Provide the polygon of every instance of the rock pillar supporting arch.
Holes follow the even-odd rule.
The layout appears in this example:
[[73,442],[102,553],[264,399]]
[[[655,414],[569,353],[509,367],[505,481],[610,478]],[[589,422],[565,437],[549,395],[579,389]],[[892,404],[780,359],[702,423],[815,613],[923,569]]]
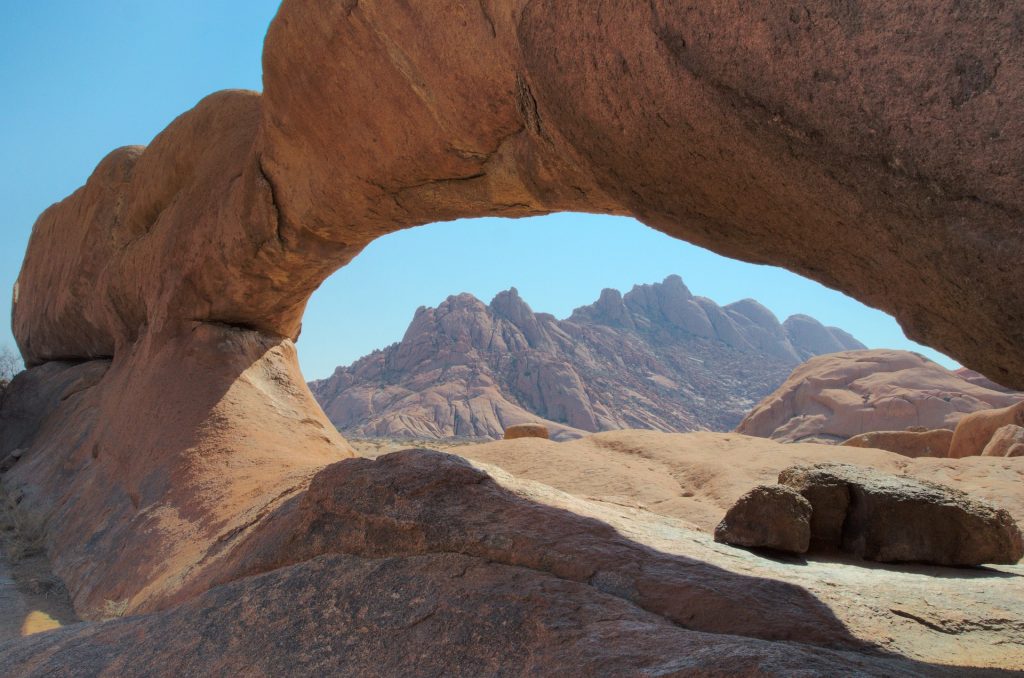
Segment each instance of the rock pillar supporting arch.
[[[295,364],[293,347],[306,301],[322,280],[380,234],[436,220],[485,215],[521,216],[568,210],[634,215],[650,226],[729,256],[784,266],[894,314],[909,334],[1010,386],[1024,387],[1024,289],[1014,264],[1024,252],[1024,43],[1020,10],[998,2],[835,3],[829,0],[702,3],[491,0],[395,3],[366,0],[285,0],[267,36],[264,93],[218,92],[178,119],[147,148],[125,148],[108,156],[83,188],[39,217],[15,291],[14,330],[27,364],[112,358],[110,372],[89,392],[62,400],[57,412],[75,425],[43,429],[17,479],[50,516],[106,508],[105,543],[73,530],[51,531],[51,546],[82,608],[124,598],[132,610],[161,605],[201,578],[204,567],[319,466],[349,452],[310,398]],[[145,573],[132,579],[116,574],[110,544],[131,540],[148,552]],[[293,481],[259,491],[259,479],[286,477]],[[169,410],[158,397],[164,389],[176,395]],[[254,420],[276,424],[252,437]],[[179,547],[185,533],[201,546]],[[203,503],[183,488],[203,488]],[[189,400],[189,387],[212,397]]]

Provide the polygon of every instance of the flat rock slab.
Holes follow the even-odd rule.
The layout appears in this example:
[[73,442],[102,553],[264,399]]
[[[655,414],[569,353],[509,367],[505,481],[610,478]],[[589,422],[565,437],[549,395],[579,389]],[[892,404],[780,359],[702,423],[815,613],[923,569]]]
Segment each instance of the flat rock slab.
[[954,433],[951,429],[927,429],[922,430],[886,431],[873,431],[854,436],[840,444],[849,447],[872,448],[885,450],[909,457],[928,457],[947,458]]
[[809,466],[794,466],[780,472],[779,483],[798,490],[812,504],[811,531],[812,549],[837,548],[862,558],[882,562],[917,562],[951,566],[973,566],[987,563],[1014,564],[1024,556],[1024,542],[1016,522],[1005,510],[996,508],[965,493],[939,484],[890,474],[860,466],[826,463]]

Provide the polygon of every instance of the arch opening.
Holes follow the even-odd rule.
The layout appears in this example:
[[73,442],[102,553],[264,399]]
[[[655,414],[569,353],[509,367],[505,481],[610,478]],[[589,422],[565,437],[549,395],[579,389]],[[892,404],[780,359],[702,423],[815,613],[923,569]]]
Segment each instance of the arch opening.
[[[26,362],[71,376],[75,386],[55,382],[52,403],[66,425],[41,432],[18,476],[33,485],[28,500],[56,520],[49,541],[80,608],[128,598],[131,610],[154,609],[209,587],[222,536],[243,534],[270,507],[299,492],[316,468],[352,453],[317,407],[299,373],[294,347],[306,302],[321,282],[383,234],[434,221],[486,216],[525,216],[571,211],[631,216],[662,232],[743,261],[778,264],[893,314],[912,337],[1009,386],[1024,387],[1024,293],[1014,264],[1024,254],[1020,116],[1024,71],[1010,67],[1023,50],[1010,6],[956,19],[958,29],[1002,50],[998,79],[968,79],[960,40],[904,40],[908,25],[924,35],[946,36],[949,26],[922,23],[912,4],[850,18],[828,2],[813,3],[821,21],[798,28],[772,5],[686,7],[667,1],[619,5],[595,23],[587,2],[353,3],[285,0],[267,37],[264,94],[221,91],[181,116],[146,148],[121,148],[102,161],[86,186],[39,217],[18,282],[12,324]],[[144,554],[131,574],[114,565],[125,542]],[[100,363],[101,377],[85,379],[68,360]],[[217,478],[197,494],[192,478]],[[158,514],[167,530],[148,529]]]

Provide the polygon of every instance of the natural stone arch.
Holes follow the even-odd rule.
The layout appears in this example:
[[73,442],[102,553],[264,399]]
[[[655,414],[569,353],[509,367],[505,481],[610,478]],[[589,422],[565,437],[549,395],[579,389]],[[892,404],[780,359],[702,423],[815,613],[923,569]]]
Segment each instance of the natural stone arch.
[[[362,1],[286,0],[267,35],[264,94],[222,91],[173,122],[148,148],[119,149],[102,162],[85,187],[43,214],[36,226],[14,296],[14,331],[29,366],[61,359],[114,358],[70,444],[67,431],[46,442],[65,461],[36,495],[70,515],[55,542],[72,555],[88,549],[73,516],[107,511],[111,541],[144,530],[138,512],[157,505],[181,510],[193,498],[172,481],[217,457],[235,474],[240,458],[264,468],[289,467],[292,480],[346,451],[303,385],[292,347],[306,301],[321,281],[381,234],[431,221],[483,215],[521,216],[566,210],[632,215],[651,226],[734,258],[781,265],[894,314],[909,334],[1008,385],[1024,387],[1024,290],[1012,265],[1023,254],[1024,86],[1020,12],[1003,3],[915,2],[872,6],[817,0],[802,3],[758,2],[535,3],[524,0],[445,1],[415,4]],[[158,605],[187,589],[157,562],[176,552],[165,537],[154,537],[145,592],[103,574],[102,557],[69,578],[87,604],[127,593],[135,606]],[[215,495],[197,513],[225,512],[223,495]],[[65,494],[69,467],[79,489]],[[212,539],[225,525],[207,520]]]

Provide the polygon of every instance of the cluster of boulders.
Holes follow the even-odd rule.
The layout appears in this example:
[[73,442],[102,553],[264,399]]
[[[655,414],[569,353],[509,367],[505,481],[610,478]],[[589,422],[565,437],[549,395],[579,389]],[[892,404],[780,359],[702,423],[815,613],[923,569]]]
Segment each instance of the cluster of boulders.
[[974,566],[984,564],[1014,564],[1024,557],[1024,541],[1016,523],[1007,511],[994,507],[957,490],[942,485],[847,464],[828,463],[805,466],[793,466],[780,472],[778,484],[754,487],[733,505],[715,531],[715,541],[746,547],[796,553],[841,551],[863,559],[881,562],[914,562],[953,566]]
[[875,431],[853,436],[841,444],[846,446],[882,449],[911,457],[941,457],[960,458],[972,456],[990,456],[1003,457],[1024,456],[1024,401],[1008,407],[978,411],[965,416],[952,428],[928,429],[924,427],[913,427],[900,431]]

